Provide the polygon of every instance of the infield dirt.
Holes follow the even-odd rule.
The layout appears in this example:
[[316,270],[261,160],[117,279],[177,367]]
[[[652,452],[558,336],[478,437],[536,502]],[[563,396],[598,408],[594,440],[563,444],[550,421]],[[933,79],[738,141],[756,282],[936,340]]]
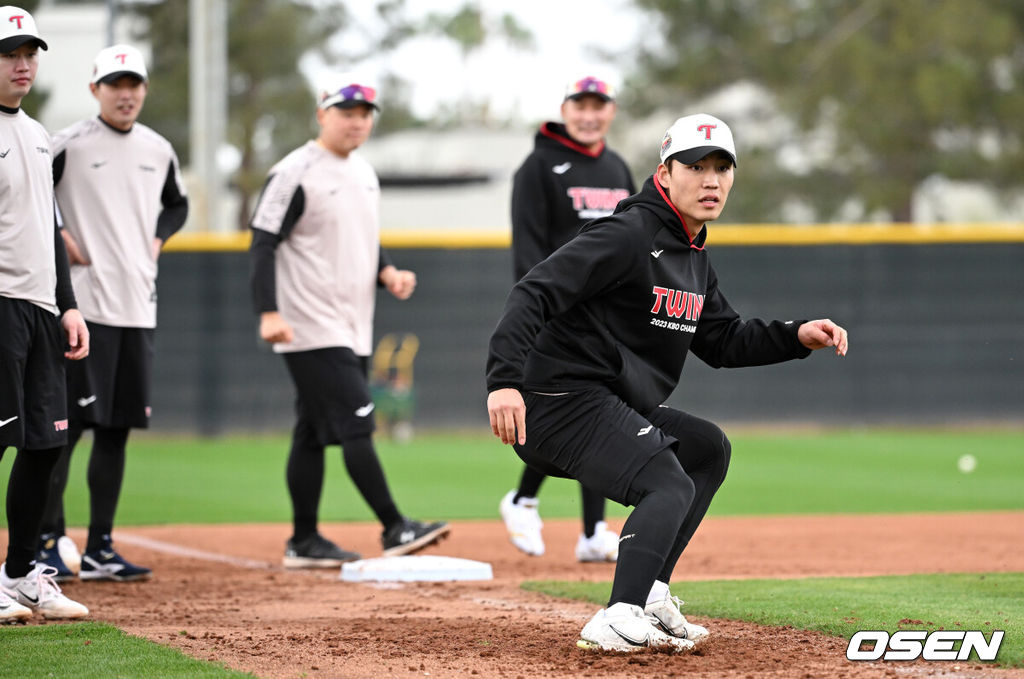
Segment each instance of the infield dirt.
[[[93,620],[109,622],[128,632],[261,677],[501,677],[511,679],[599,677],[833,678],[962,677],[1024,678],[1024,671],[954,663],[851,663],[845,659],[846,640],[816,633],[690,616],[710,629],[713,636],[693,654],[677,656],[646,652],[628,655],[603,655],[575,648],[578,632],[596,609],[594,605],[551,598],[519,588],[524,579],[611,580],[614,564],[577,564],[572,553],[580,525],[574,520],[547,520],[543,531],[549,552],[542,557],[527,557],[511,547],[501,522],[454,522],[451,538],[423,552],[488,561],[493,565],[494,581],[381,586],[340,582],[337,570],[286,572],[279,565],[290,527],[280,524],[266,525],[125,527],[114,533],[115,544],[128,559],[154,568],[154,580],[143,583],[68,583],[66,593],[90,607]],[[673,592],[686,599],[686,580],[759,577],[843,576],[951,572],[1024,571],[1020,534],[1024,511],[1003,513],[707,519],[674,574]],[[327,524],[321,531],[341,545],[370,557],[380,555],[379,528],[376,524]],[[69,534],[81,544],[84,532],[72,529]]]

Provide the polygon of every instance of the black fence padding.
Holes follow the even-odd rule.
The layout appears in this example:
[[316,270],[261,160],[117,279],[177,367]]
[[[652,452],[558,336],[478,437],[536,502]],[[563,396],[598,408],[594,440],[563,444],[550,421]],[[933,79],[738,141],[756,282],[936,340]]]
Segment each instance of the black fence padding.
[[[805,360],[767,367],[712,370],[691,355],[670,404],[714,420],[843,425],[937,423],[1024,419],[1024,244],[930,244],[850,246],[708,247],[724,294],[744,318],[790,319],[830,317],[850,330],[851,348],[845,360],[821,350]],[[248,288],[248,254],[240,252],[167,252],[161,258],[152,428],[159,431],[208,434],[281,430],[293,424],[294,395],[282,360],[259,340]],[[395,264],[417,272],[418,287],[412,299],[402,303],[379,291],[375,337],[391,332],[415,334],[421,343],[414,363],[416,427],[487,427],[484,376],[487,343],[512,283],[510,253],[502,249],[419,249],[392,249]]]

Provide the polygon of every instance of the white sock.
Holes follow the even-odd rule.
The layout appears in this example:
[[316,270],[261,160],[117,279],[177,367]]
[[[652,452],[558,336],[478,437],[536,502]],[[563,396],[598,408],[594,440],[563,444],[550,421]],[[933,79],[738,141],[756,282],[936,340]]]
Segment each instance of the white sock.
[[668,583],[656,580],[653,584],[647,599],[647,605],[669,597],[669,587]]

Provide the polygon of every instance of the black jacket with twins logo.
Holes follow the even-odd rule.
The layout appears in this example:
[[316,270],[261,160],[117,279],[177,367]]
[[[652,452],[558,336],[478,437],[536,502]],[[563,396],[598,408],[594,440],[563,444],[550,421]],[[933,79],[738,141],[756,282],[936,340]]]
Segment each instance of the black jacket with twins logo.
[[770,364],[807,356],[811,352],[796,339],[800,321],[742,320],[719,289],[717,277],[704,248],[707,232],[704,228],[691,241],[680,217],[661,185],[651,176],[638,193],[620,202],[613,215],[591,222],[573,239],[532,269],[510,292],[502,317],[491,338],[487,366],[487,391],[508,387],[548,393],[571,392],[604,384],[638,412],[644,413],[664,402],[678,383],[688,350],[712,367],[738,367]]

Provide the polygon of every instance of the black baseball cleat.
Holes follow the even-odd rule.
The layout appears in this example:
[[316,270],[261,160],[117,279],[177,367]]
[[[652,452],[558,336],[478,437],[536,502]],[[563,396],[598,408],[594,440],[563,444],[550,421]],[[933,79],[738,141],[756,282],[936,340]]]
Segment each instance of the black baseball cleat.
[[448,534],[451,529],[446,522],[438,522],[426,523],[404,518],[401,522],[384,531],[382,535],[383,556],[399,556],[413,553],[430,545]]
[[287,542],[285,555],[283,559],[283,567],[290,569],[313,568],[331,568],[340,567],[343,563],[359,560],[362,556],[357,553],[344,550],[331,541],[317,533],[300,541],[296,541],[292,538]]
[[152,577],[151,569],[130,563],[118,554],[113,548],[111,542],[106,542],[101,549],[83,554],[79,576],[81,580],[102,580],[120,582],[128,582],[148,580]]
[[74,579],[74,574],[61,558],[57,547],[58,535],[54,533],[46,533],[41,536],[39,546],[36,557],[36,563],[54,568],[57,572],[52,576],[55,582],[67,582]]

